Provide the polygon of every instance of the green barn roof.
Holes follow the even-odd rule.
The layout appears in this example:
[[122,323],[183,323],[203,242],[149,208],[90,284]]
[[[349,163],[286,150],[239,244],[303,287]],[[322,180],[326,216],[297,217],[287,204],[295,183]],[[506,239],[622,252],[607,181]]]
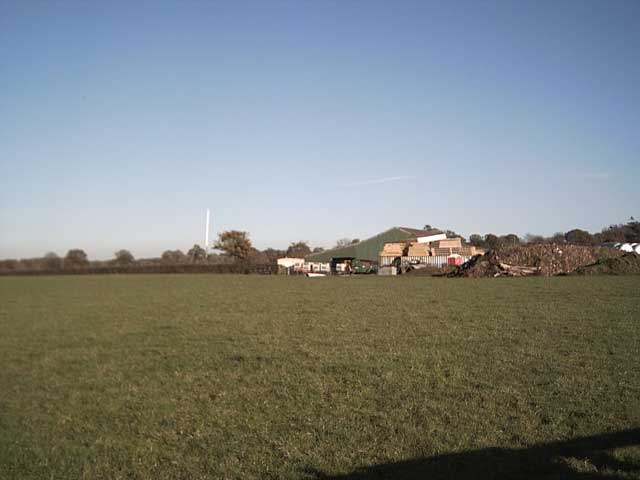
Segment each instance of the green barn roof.
[[403,227],[394,227],[360,242],[344,247],[327,250],[323,252],[308,255],[305,259],[309,262],[329,262],[334,258],[351,258],[361,260],[378,261],[379,252],[382,250],[385,243],[401,241],[424,236],[428,236],[443,233],[439,230],[426,230]]

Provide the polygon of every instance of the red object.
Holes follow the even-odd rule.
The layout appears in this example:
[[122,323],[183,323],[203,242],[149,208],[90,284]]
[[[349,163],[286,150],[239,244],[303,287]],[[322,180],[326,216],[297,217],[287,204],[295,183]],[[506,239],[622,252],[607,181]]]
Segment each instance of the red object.
[[455,265],[457,266],[462,265],[463,261],[462,256],[458,255],[452,255],[448,257],[447,262],[450,265]]

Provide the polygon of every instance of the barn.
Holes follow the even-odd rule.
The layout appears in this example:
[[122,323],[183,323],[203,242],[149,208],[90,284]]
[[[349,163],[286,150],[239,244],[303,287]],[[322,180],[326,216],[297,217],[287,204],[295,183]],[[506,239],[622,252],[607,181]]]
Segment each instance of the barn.
[[397,242],[442,234],[441,230],[428,230],[405,227],[393,227],[383,232],[354,244],[344,247],[331,249],[318,253],[311,254],[305,257],[305,261],[311,263],[329,263],[331,266],[331,271],[335,271],[338,264],[342,263],[346,263],[355,267],[359,265],[377,265],[380,251],[382,251],[385,243],[393,242]]

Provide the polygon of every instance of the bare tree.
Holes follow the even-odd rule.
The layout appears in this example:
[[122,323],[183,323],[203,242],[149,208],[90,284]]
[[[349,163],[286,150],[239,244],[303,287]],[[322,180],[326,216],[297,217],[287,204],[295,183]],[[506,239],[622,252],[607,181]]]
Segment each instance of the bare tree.
[[337,240],[335,248],[342,248],[348,246],[352,244],[352,240],[348,238],[342,238],[338,240]]

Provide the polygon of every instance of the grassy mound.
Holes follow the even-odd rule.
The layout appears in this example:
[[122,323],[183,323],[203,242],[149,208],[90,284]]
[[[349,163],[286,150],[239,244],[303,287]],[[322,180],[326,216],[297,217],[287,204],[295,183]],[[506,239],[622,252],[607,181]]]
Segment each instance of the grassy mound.
[[616,275],[633,274],[640,274],[640,255],[633,253],[628,253],[622,256],[610,258],[601,258],[592,264],[576,269],[575,274],[583,275],[604,274]]

